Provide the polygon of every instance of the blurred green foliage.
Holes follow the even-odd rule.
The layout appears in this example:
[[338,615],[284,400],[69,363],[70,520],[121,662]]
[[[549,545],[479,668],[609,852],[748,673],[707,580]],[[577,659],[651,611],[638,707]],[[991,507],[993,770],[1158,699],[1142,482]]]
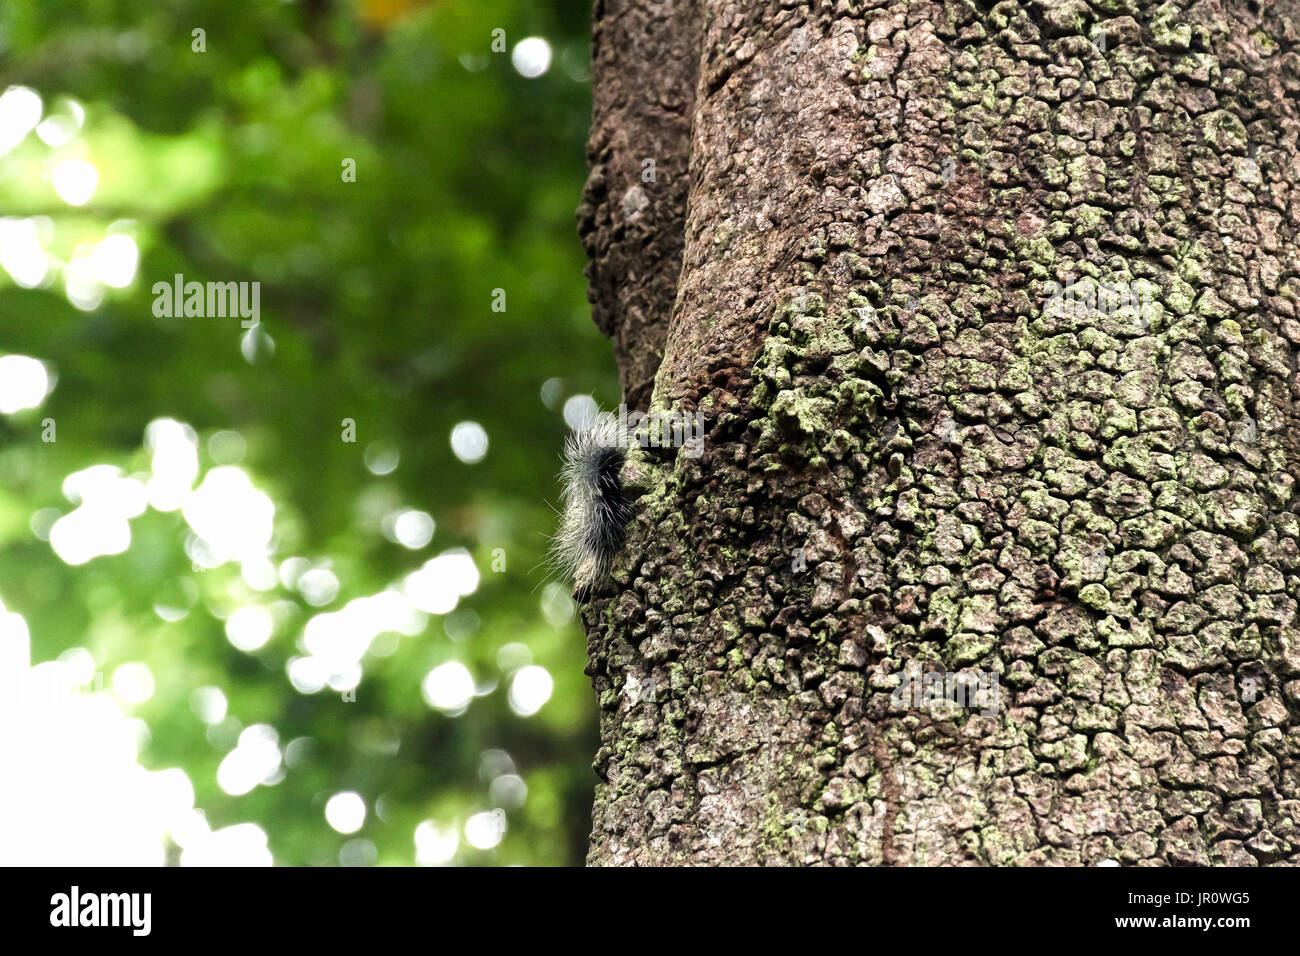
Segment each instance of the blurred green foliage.
[[[565,591],[539,586],[564,429],[563,399],[588,392],[605,406],[619,400],[609,346],[591,325],[573,216],[585,172],[583,148],[590,107],[587,4],[560,0],[129,2],[125,0],[21,0],[0,5],[0,90],[19,84],[41,95],[45,116],[85,114],[77,136],[55,147],[33,133],[0,158],[0,216],[39,221],[51,271],[37,288],[23,288],[0,270],[0,349],[42,361],[55,382],[40,408],[0,417],[0,600],[27,619],[34,663],[83,646],[106,676],[126,661],[147,663],[156,691],[133,711],[151,731],[140,764],[184,769],[213,828],[251,820],[265,829],[276,864],[336,864],[347,838],[327,825],[322,807],[334,792],[354,790],[369,808],[358,838],[374,846],[350,858],[409,865],[421,820],[460,829],[456,864],[580,864],[589,830],[595,705],[584,671],[585,647]],[[212,435],[236,430],[247,445],[237,464],[275,504],[273,562],[298,556],[338,577],[338,596],[314,608],[285,575],[269,593],[248,587],[236,562],[202,570],[186,551],[191,532],[181,512],[150,509],[132,521],[129,549],[70,567],[45,539],[50,518],[72,510],[63,479],[96,463],[148,478],[147,424],[172,417],[197,432],[202,473],[214,466]],[[352,702],[336,690],[300,693],[285,674],[311,617],[400,583],[428,559],[454,546],[469,549],[481,581],[451,615],[430,614],[421,633],[376,641]],[[247,342],[238,318],[155,318],[152,285],[179,273],[188,281],[260,281],[261,326]],[[66,266],[111,232],[131,235],[141,252],[134,280],[89,308],[69,301]],[[217,770],[244,726],[269,723],[292,759],[279,780],[234,797],[217,785]],[[462,834],[468,817],[499,806],[489,784],[512,766],[528,787],[523,805],[507,807],[508,832],[496,849],[474,849]],[[459,716],[436,711],[421,696],[424,675],[447,660],[465,664],[480,692]],[[242,652],[228,640],[223,620],[245,604],[276,605],[274,634],[261,650]],[[513,670],[529,657],[555,680],[552,696],[534,716],[518,716],[507,699]],[[490,42],[500,28],[509,47],[530,34],[547,38],[555,57],[544,76],[525,79]],[[99,170],[94,197],[77,208],[55,194],[50,169],[65,159],[87,160]],[[428,511],[437,523],[431,544],[413,551],[385,537],[381,522],[403,507]],[[464,419],[481,423],[491,442],[485,459],[468,465],[453,454],[448,435]],[[195,714],[192,692],[208,685],[225,692],[229,717],[209,727]],[[397,470],[378,476],[365,466],[366,449],[401,453]],[[343,419],[356,420],[356,443],[342,441]],[[492,311],[493,289],[505,289],[506,311]],[[42,441],[43,420],[57,423],[57,441]],[[344,160],[355,160],[356,182],[343,181]],[[205,52],[193,51],[195,28],[205,30]]]

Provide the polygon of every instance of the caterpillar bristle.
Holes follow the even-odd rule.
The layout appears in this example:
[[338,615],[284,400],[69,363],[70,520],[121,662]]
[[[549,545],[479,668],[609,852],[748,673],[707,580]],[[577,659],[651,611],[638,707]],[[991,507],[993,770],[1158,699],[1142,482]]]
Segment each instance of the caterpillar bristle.
[[574,582],[573,598],[581,604],[589,601],[611,570],[615,556],[622,545],[631,508],[622,486],[621,472],[627,457],[628,438],[618,418],[610,413],[598,413],[568,437],[564,451],[562,506],[558,529],[552,541],[551,554],[554,565]]

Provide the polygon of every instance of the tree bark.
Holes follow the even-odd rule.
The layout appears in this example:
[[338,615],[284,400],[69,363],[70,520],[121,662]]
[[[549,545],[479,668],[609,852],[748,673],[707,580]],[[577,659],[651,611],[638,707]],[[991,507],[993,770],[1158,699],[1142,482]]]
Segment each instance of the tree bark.
[[674,300],[681,263],[696,74],[702,37],[697,0],[596,0],[593,27],[593,123],[587,150],[591,168],[578,214],[579,231],[590,260],[587,272],[594,319],[601,331],[614,339],[625,403],[632,409],[646,409],[662,355],[669,314]]
[[[1295,240],[1300,227],[1300,2],[998,2],[841,0],[600,0],[596,12],[594,176],[584,209],[597,321],[613,338],[629,396],[655,373],[651,408],[705,413],[704,455],[637,449],[627,474],[640,498],[612,579],[584,612],[602,735],[590,864],[1300,864],[1300,525],[1295,488],[1300,472],[1300,269]],[[994,700],[936,703],[896,693],[916,670],[993,680]],[[628,203],[632,157],[659,157],[659,178]],[[611,223],[636,206],[636,241]]]

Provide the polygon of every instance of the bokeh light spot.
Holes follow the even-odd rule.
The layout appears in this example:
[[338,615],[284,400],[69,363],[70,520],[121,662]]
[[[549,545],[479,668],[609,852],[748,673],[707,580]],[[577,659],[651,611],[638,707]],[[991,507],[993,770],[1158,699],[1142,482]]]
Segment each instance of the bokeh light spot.
[[534,36],[522,39],[514,47],[511,54],[512,65],[519,74],[526,78],[535,78],[544,75],[550,67],[552,59],[552,50],[550,44],[543,38]]
[[344,791],[331,796],[325,806],[325,817],[330,826],[339,833],[348,834],[354,833],[360,829],[364,823],[366,815],[366,804],[360,795],[353,791]]
[[481,461],[487,454],[489,442],[486,430],[477,422],[465,421],[454,425],[451,434],[451,446],[454,453],[463,463],[472,464]]

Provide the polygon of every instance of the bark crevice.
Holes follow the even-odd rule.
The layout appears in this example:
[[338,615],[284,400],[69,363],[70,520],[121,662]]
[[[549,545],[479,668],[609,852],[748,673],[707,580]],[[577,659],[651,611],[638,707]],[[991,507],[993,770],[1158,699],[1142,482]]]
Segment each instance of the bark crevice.
[[578,212],[579,234],[589,258],[587,274],[595,324],[614,342],[624,400],[631,409],[647,409],[661,357],[680,272],[689,177],[690,139],[699,53],[699,0],[602,0],[596,5],[593,36],[593,123],[587,148],[590,171]]

